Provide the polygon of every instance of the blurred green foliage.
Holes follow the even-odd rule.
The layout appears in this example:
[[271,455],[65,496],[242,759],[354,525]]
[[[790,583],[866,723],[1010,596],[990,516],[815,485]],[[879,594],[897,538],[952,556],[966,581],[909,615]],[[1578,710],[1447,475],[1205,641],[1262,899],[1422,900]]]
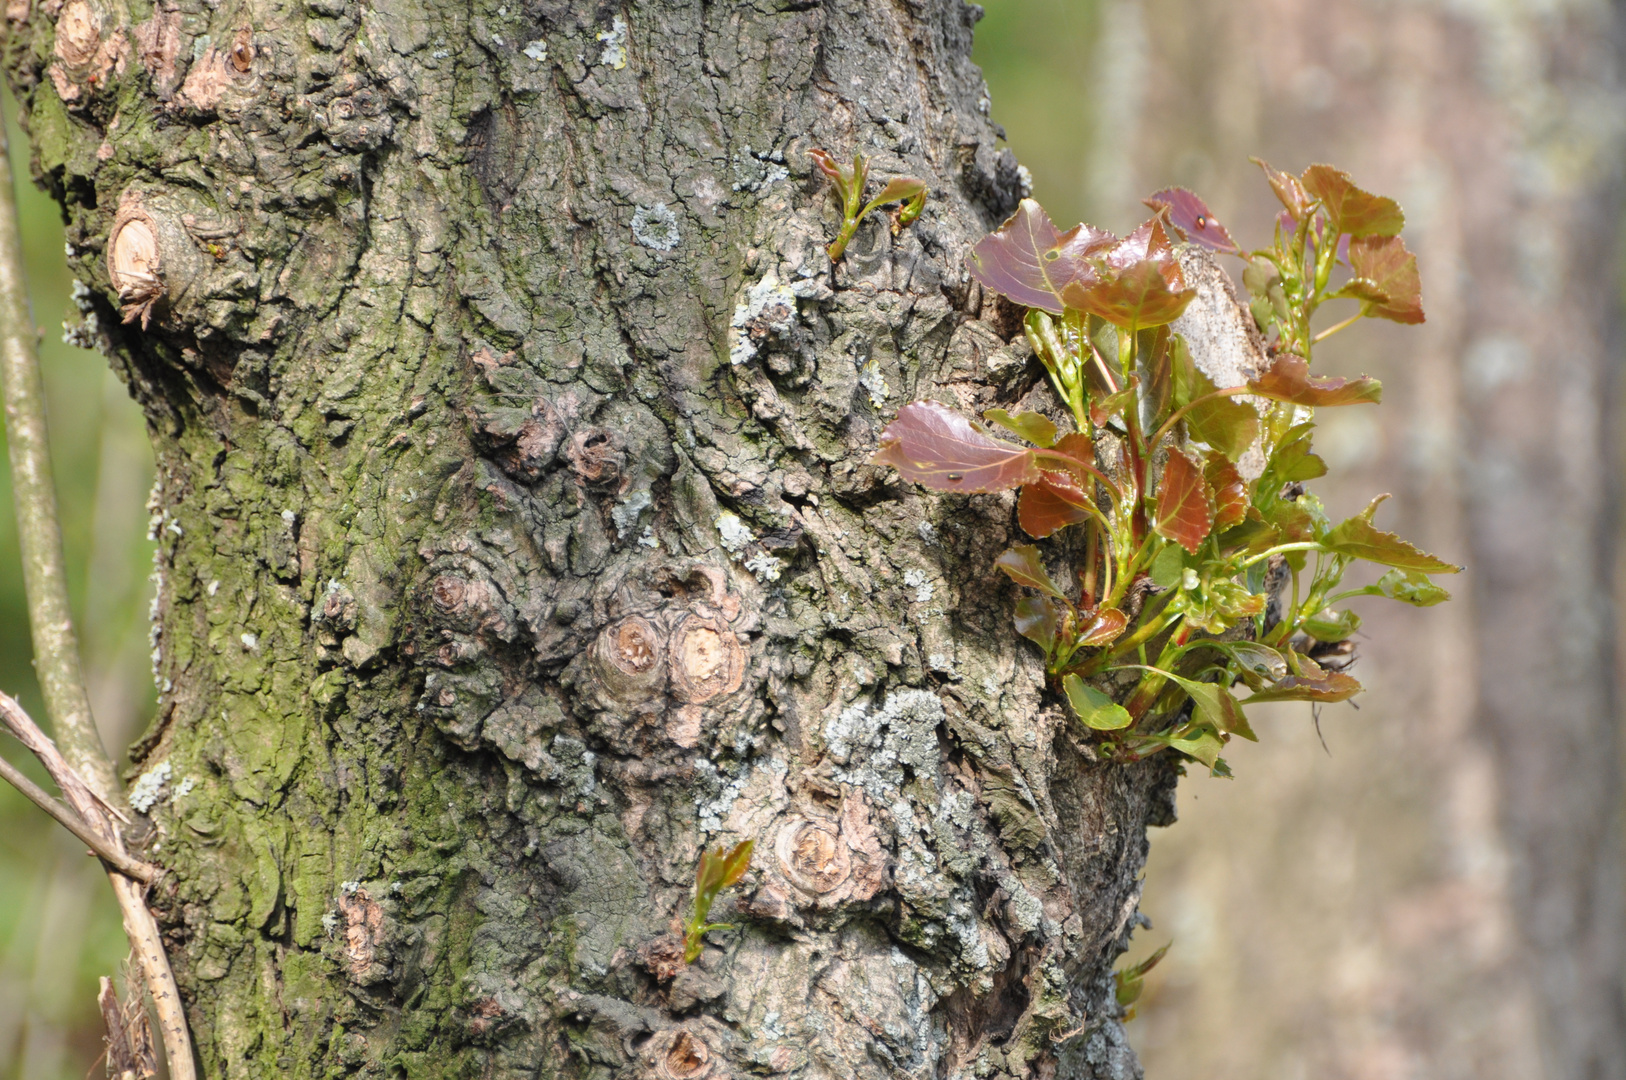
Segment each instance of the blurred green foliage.
[[[146,656],[146,606],[152,545],[145,540],[145,503],[154,470],[141,414],[101,356],[62,343],[62,320],[75,318],[61,222],[56,205],[30,182],[26,143],[14,124],[16,109],[8,94],[4,105],[34,319],[38,325],[69,579],[92,696],[105,741],[116,758],[152,715],[153,691]],[[94,1002],[98,975],[115,975],[127,952],[113,897],[98,867],[67,834],[5,785],[0,785],[0,1080],[82,1080],[101,1052],[101,1021]],[[46,721],[34,676],[9,481],[0,469],[0,688],[15,695],[42,724]],[[0,735],[0,752],[46,785],[43,773],[13,741]]]

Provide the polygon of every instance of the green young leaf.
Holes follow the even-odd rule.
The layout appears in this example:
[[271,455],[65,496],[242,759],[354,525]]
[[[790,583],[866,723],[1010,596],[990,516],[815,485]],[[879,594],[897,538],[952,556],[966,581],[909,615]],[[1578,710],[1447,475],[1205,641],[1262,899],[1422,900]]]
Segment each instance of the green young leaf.
[[1070,704],[1077,715],[1087,726],[1097,730],[1119,730],[1128,726],[1133,722],[1129,712],[1105,694],[1088,685],[1077,674],[1069,674],[1063,678],[1063,687]]
[[1156,509],[1152,524],[1156,533],[1179,544],[1193,555],[1213,526],[1213,507],[1201,470],[1183,452],[1171,450],[1161,475],[1156,495]]
[[1362,619],[1354,612],[1348,609],[1338,612],[1327,610],[1303,620],[1301,627],[1310,637],[1325,643],[1335,643],[1345,640],[1358,630]]
[[1389,497],[1386,493],[1374,499],[1364,511],[1338,525],[1327,533],[1322,542],[1327,550],[1401,569],[1427,574],[1459,572],[1461,568],[1421,551],[1392,533],[1384,532],[1375,527],[1372,520],[1378,506]]
[[718,927],[706,921],[717,896],[722,889],[737,883],[748,871],[754,840],[745,840],[731,849],[718,848],[714,851],[703,851],[697,870],[694,896],[689,918],[685,924],[685,962],[692,963],[698,958],[703,946],[702,937],[705,932]]
[[1014,618],[1015,627],[1021,635],[1038,644],[1048,658],[1055,655],[1058,632],[1062,621],[1062,610],[1051,597],[1025,595],[1017,601]]
[[889,181],[878,195],[867,204],[869,209],[890,203],[916,199],[925,194],[927,186],[924,181],[909,177],[898,177]]
[[985,288],[1003,295],[1020,306],[1042,309],[1058,316],[1066,309],[1061,290],[1076,280],[1093,278],[1097,274],[1088,257],[1116,243],[1116,237],[1082,224],[1062,235],[1039,203],[1031,199],[1023,199],[1014,215],[974,246],[967,260],[970,272]]
[[1165,944],[1149,957],[1139,963],[1118,971],[1114,972],[1115,998],[1119,1005],[1126,1007],[1135,1003],[1143,993],[1145,975],[1153,969],[1164,957],[1171,945]]
[[1244,673],[1265,681],[1274,682],[1289,675],[1288,663],[1279,650],[1259,643],[1246,641],[1229,642],[1204,642],[1206,646],[1212,647],[1226,654],[1237,663]]
[[1172,587],[1181,581],[1184,567],[1180,546],[1170,545],[1162,548],[1154,558],[1149,569],[1149,575],[1153,584],[1165,589]]
[[1213,382],[1193,361],[1182,338],[1176,337],[1171,350],[1175,406],[1184,408],[1196,400],[1201,402],[1184,414],[1184,423],[1191,438],[1212,447],[1233,461],[1238,460],[1258,438],[1260,421],[1258,412],[1253,406],[1230,397],[1215,397],[1201,400],[1219,390]]
[[1307,429],[1303,435],[1290,439],[1272,455],[1268,467],[1274,485],[1278,487],[1283,484],[1314,479],[1326,475],[1327,469],[1324,460],[1310,451],[1311,441],[1310,433]]
[[1058,600],[1066,600],[1065,595],[1043,567],[1037,546],[1031,545],[1020,545],[1007,550],[995,560],[995,566],[1019,584],[1035,589]]
[[1250,389],[1258,395],[1295,404],[1316,407],[1381,402],[1381,385],[1377,380],[1364,376],[1352,380],[1332,377],[1310,376],[1305,359],[1289,353],[1282,353],[1270,368],[1249,383]]
[[[1197,724],[1207,726],[1223,734],[1236,734],[1253,741],[1257,740],[1243,712],[1241,704],[1227,689],[1217,684],[1200,682],[1157,668],[1148,668],[1175,683],[1191,697],[1194,706],[1193,717]],[[1135,667],[1144,665],[1125,665]]]
[[996,424],[1039,446],[1048,448],[1054,445],[1057,435],[1056,425],[1049,419],[1034,411],[1024,411],[1014,415],[1001,408],[985,410],[982,416],[990,422]]
[[1416,256],[1407,250],[1402,239],[1397,236],[1375,236],[1356,239],[1350,245],[1350,262],[1357,281],[1368,283],[1380,296],[1375,301],[1367,297],[1359,297],[1373,304],[1366,312],[1374,316],[1405,324],[1419,324],[1425,321],[1420,297],[1421,285]]
[[1347,173],[1325,164],[1314,164],[1305,170],[1300,181],[1305,192],[1320,202],[1335,232],[1358,238],[1370,236],[1394,236],[1404,227],[1404,213],[1393,199],[1375,195],[1357,187]]
[[1258,509],[1249,506],[1242,522],[1221,533],[1218,538],[1221,549],[1228,553],[1255,554],[1266,550],[1282,541],[1277,529],[1267,521]]
[[1211,772],[1217,772],[1217,766],[1220,761],[1219,755],[1224,743],[1218,735],[1206,728],[1202,728],[1183,736],[1171,736],[1166,739],[1166,745],[1210,767]]
[[1089,404],[1089,415],[1091,423],[1098,427],[1106,426],[1112,418],[1122,414],[1136,399],[1138,380],[1132,376],[1127,386],[1098,400],[1092,400]]
[[937,490],[967,493],[1005,490],[1036,481],[1040,476],[1031,449],[992,438],[955,411],[934,401],[916,401],[902,406],[895,420],[884,429],[880,437],[881,449],[871,458],[872,463],[892,465],[906,478]]
[[1428,607],[1450,599],[1449,592],[1431,581],[1425,573],[1394,568],[1382,576],[1378,582],[1364,590],[1367,594],[1383,596],[1419,607]]

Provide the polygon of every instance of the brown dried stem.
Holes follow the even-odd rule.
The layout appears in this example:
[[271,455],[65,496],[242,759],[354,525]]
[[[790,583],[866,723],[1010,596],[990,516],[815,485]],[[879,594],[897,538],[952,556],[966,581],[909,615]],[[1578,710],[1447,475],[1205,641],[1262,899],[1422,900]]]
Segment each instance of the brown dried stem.
[[62,825],[103,860],[127,876],[149,884],[156,880],[159,873],[158,868],[117,849],[63,804],[36,785],[24,774],[4,758],[0,758],[0,777]]
[[[16,702],[0,693],[0,718],[39,757],[73,811],[116,852],[124,853],[123,841],[114,819],[123,796],[92,717],[66,590],[59,521],[50,460],[42,383],[26,287],[8,148],[0,131],[0,380],[3,384],[7,438],[37,676],[62,750],[42,733]],[[193,1055],[180,998],[156,922],[145,901],[145,884],[113,868],[108,873],[123,916],[124,927],[158,1016],[172,1080],[196,1080]]]

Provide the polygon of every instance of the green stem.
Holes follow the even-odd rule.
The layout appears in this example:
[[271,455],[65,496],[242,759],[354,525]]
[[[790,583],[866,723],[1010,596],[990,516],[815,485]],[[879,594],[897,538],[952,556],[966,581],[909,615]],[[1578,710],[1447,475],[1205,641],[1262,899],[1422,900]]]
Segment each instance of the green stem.
[[1318,551],[1322,549],[1322,545],[1314,540],[1305,542],[1296,542],[1275,546],[1247,559],[1237,567],[1239,571],[1274,555],[1300,550],[1309,551],[1313,550]]
[[1364,303],[1357,313],[1342,321],[1320,332],[1311,339],[1311,344],[1317,344],[1350,326],[1365,316],[1367,312],[1367,307]]

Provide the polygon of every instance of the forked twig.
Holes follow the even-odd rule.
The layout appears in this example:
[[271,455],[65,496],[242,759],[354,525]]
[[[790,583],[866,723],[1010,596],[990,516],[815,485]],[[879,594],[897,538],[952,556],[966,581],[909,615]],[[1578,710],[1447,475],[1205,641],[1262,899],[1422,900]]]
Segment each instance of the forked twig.
[[[67,593],[59,523],[48,444],[43,389],[26,289],[12,175],[4,135],[0,130],[0,380],[3,384],[6,433],[36,670],[51,722],[62,744],[60,752],[13,700],[0,694],[0,712],[8,726],[43,763],[73,812],[117,853],[125,853],[115,818],[122,818],[122,798],[113,764],[102,746],[90,709]],[[145,903],[145,884],[110,865],[109,875],[123,918],[124,927],[159,1019],[166,1058],[172,1080],[196,1080],[192,1049],[178,991],[154,916]]]
[[24,774],[4,758],[0,758],[0,777],[66,828],[103,860],[126,875],[149,885],[155,881],[160,872],[157,867],[139,860],[116,848],[89,826],[72,811],[35,784]]

